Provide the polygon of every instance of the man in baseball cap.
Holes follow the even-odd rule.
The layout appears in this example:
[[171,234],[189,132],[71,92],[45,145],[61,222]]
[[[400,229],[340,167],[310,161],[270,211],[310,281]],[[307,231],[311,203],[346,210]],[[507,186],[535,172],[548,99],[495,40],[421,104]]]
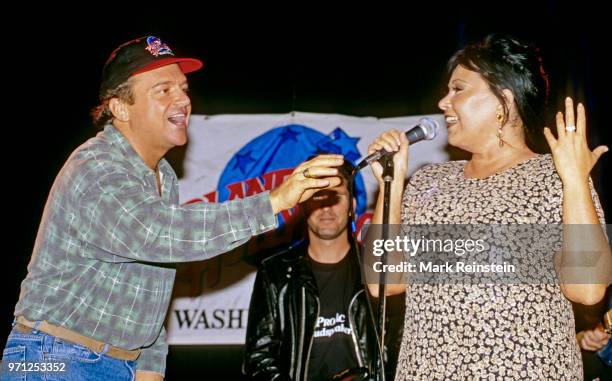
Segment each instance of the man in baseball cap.
[[135,75],[176,63],[184,75],[196,71],[203,67],[203,62],[195,58],[177,57],[169,46],[154,36],[146,36],[129,41],[121,45],[112,52],[103,69],[99,93],[101,104],[92,111],[95,125],[103,126],[112,116],[108,107],[108,100],[121,93],[123,88],[127,88],[127,82],[129,78]]
[[[57,367],[35,372],[63,372],[62,379],[103,380],[131,380],[135,372],[137,380],[159,380],[163,378],[168,347],[163,324],[172,293],[175,271],[169,263],[205,260],[230,250],[246,242],[253,236],[274,229],[277,225],[276,214],[306,200],[318,190],[339,185],[336,166],[343,164],[341,155],[323,155],[303,163],[275,190],[219,204],[213,203],[179,204],[178,183],[175,172],[163,157],[171,148],[185,144],[191,107],[186,74],[202,68],[201,60],[176,56],[171,48],[157,37],[149,36],[127,42],[113,52],[104,67],[100,89],[100,104],[92,112],[94,123],[103,126],[103,131],[74,151],[55,180],[46,204],[32,256],[15,311],[14,325],[6,344],[2,363],[29,363],[58,362]],[[26,373],[11,371],[3,365],[1,376],[3,380],[22,379]]]

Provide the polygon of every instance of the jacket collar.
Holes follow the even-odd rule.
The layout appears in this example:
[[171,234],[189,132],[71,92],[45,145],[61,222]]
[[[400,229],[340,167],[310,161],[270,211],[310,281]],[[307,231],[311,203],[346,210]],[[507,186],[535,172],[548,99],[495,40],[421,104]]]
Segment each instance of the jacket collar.
[[[291,247],[288,250],[291,254],[283,256],[283,260],[286,265],[287,273],[291,272],[291,277],[298,279],[304,285],[318,296],[318,290],[312,269],[310,258],[307,253],[309,242],[306,238]],[[356,278],[353,293],[357,292],[363,288],[361,280],[361,272],[356,250],[353,244],[351,244],[351,248],[347,254],[349,256],[349,260],[354,263],[355,268],[359,269],[359,273]]]

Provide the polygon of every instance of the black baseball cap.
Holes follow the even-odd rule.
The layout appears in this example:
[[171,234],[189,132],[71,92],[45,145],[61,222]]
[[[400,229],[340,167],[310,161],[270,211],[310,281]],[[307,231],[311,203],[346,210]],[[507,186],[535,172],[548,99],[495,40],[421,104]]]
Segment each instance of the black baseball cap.
[[104,97],[108,90],[112,89],[124,82],[128,80],[131,76],[164,66],[176,63],[185,74],[199,70],[203,67],[203,62],[199,59],[176,56],[167,44],[157,37],[153,36],[145,36],[129,41],[121,45],[112,52],[103,69],[99,94],[100,98]]

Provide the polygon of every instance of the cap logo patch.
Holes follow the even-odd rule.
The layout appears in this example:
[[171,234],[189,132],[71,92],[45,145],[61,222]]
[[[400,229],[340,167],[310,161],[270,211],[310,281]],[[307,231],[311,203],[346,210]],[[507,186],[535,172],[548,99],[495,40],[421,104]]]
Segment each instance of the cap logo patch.
[[175,55],[170,48],[158,38],[150,35],[147,39],[147,45],[146,50],[150,52],[153,56],[157,57],[160,55]]

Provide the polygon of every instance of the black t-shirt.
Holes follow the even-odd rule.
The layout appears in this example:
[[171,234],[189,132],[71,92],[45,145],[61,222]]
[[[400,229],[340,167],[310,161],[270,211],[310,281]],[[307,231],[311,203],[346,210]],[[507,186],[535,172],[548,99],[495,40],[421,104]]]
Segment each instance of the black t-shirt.
[[351,326],[349,322],[348,309],[353,293],[355,282],[358,276],[358,269],[349,256],[354,254],[350,251],[340,262],[333,264],[326,264],[317,262],[310,258],[310,262],[318,288],[320,301],[320,314],[315,328],[309,363],[308,381],[317,381],[328,380],[334,374],[344,369],[358,367],[358,363],[355,351],[355,345],[352,338]]

